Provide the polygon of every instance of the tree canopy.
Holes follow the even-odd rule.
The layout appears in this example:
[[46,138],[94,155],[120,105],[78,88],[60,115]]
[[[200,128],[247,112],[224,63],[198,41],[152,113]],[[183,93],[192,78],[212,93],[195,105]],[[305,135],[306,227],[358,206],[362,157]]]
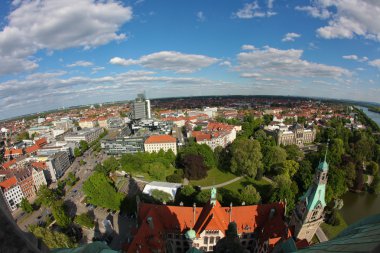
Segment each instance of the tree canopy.
[[113,210],[119,210],[122,199],[122,195],[116,191],[113,185],[107,177],[103,174],[99,172],[95,172],[83,183],[83,190],[87,197],[87,201],[92,204],[103,207],[112,209]]
[[240,194],[240,201],[243,202],[244,202],[248,205],[258,204],[260,202],[261,198],[259,191],[258,193],[255,187],[251,185],[248,185],[244,188],[243,188]]
[[262,157],[260,144],[257,140],[241,139],[236,139],[232,144],[230,148],[231,156],[231,172],[239,174],[246,174],[252,177],[256,176],[258,168],[263,166],[261,161]]

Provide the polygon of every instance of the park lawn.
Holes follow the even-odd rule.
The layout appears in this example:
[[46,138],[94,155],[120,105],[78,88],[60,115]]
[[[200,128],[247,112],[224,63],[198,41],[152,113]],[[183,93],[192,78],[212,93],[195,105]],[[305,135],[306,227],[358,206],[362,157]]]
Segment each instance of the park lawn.
[[222,188],[224,188],[224,189],[236,192],[240,192],[242,189],[248,185],[253,185],[260,194],[264,203],[268,201],[270,196],[272,186],[271,183],[263,179],[259,180],[257,180],[247,177],[245,177],[240,180],[228,185]]
[[190,183],[191,185],[196,186],[209,186],[219,184],[233,179],[237,176],[229,172],[222,171],[217,168],[213,168],[207,171],[208,176],[206,178],[199,180],[191,180]]
[[340,221],[340,225],[336,226],[332,226],[326,223],[322,223],[321,226],[322,229],[325,233],[329,240],[334,238],[335,237],[348,226],[344,219],[339,211],[337,212],[337,216]]
[[153,181],[166,181],[166,177],[174,173],[176,169],[174,167],[170,167],[165,170],[165,176],[160,179],[155,178],[151,177],[148,173],[140,171],[125,171],[128,173],[132,173],[132,176],[135,177],[136,177],[142,180],[150,182]]

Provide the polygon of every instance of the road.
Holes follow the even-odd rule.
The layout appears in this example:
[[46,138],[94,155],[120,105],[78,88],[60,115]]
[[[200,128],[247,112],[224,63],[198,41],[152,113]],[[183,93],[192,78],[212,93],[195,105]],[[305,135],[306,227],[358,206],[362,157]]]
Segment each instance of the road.
[[[69,168],[65,172],[65,174],[59,179],[65,179],[69,172],[73,172],[79,179],[77,183],[72,187],[70,191],[67,191],[64,198],[63,198],[65,202],[71,204],[69,207],[69,215],[73,217],[77,213],[86,211],[85,207],[80,208],[80,201],[84,195],[82,191],[82,186],[84,181],[90,176],[93,169],[98,162],[102,162],[108,157],[102,152],[98,153],[96,157],[90,148],[84,153],[82,157],[76,158]],[[21,214],[16,218],[18,222],[19,227],[25,231],[27,231],[28,226],[32,224],[36,224],[40,221],[45,220],[47,215],[50,213],[48,209],[41,207],[40,209],[35,211],[26,218],[21,218]],[[86,161],[86,164],[82,166],[78,165],[80,160]],[[48,188],[55,188],[58,183],[52,183]]]
[[316,235],[319,241],[322,242],[328,241],[328,239],[323,230],[319,227],[318,228],[316,231]]

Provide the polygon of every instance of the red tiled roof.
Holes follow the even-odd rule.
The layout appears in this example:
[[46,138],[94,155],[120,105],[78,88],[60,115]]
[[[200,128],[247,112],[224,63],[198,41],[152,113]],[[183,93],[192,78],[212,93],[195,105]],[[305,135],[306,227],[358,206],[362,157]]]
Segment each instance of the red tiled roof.
[[44,138],[41,138],[35,141],[35,144],[40,147],[41,147],[46,144],[47,144],[47,140],[44,136]]
[[171,143],[176,142],[176,138],[173,137],[169,135],[152,135],[146,139],[145,144],[160,143]]
[[44,169],[47,168],[46,162],[32,162],[31,165],[36,168]]
[[[214,206],[210,202],[204,207],[192,207],[160,205],[141,203],[139,209],[140,226],[138,230],[135,234],[134,239],[129,245],[127,252],[134,252],[138,249],[140,253],[147,252],[152,252],[152,249],[158,249],[164,246],[164,234],[172,232],[180,234],[185,233],[188,229],[193,228],[199,238],[201,232],[205,230],[220,230],[223,234],[227,230],[230,219],[237,224],[238,234],[249,233],[253,233],[258,227],[260,232],[259,237],[263,242],[269,239],[270,249],[283,238],[285,239],[291,236],[284,222],[283,217],[285,209],[283,203],[278,203],[257,205],[232,207],[232,212],[230,207],[222,207],[217,200]],[[153,229],[147,221],[149,216],[153,221]],[[270,215],[272,209],[275,210],[271,218]],[[156,245],[150,244],[153,239]],[[195,223],[193,219],[195,209]]]
[[26,148],[25,147],[25,152],[29,154],[36,152],[39,148],[40,147],[36,144],[31,146],[30,146]]
[[15,164],[16,164],[17,160],[16,159],[12,159],[14,160],[11,160],[2,164],[2,167],[5,169],[7,169],[11,166]]
[[23,153],[22,149],[6,149],[5,152],[4,156],[17,155],[22,155]]
[[8,189],[17,184],[17,180],[15,176],[14,176],[10,178],[5,180],[6,181],[0,182],[0,187],[7,189]]

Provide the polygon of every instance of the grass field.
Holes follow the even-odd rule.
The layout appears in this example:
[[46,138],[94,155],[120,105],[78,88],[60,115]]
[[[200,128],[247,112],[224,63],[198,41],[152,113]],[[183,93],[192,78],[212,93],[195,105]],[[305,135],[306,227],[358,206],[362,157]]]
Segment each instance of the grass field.
[[207,171],[208,175],[207,177],[201,180],[191,180],[190,183],[191,185],[198,186],[208,186],[222,183],[230,180],[235,178],[237,176],[229,172],[225,172],[220,170],[217,168],[213,168]]
[[263,202],[267,202],[270,196],[270,194],[272,186],[269,182],[263,179],[259,180],[255,180],[251,178],[246,177],[238,181],[223,187],[224,189],[236,192],[238,192],[248,185],[253,185],[261,195]]
[[335,237],[348,226],[344,219],[343,218],[340,212],[338,210],[337,215],[337,216],[340,221],[340,225],[336,226],[332,226],[328,224],[324,223],[322,223],[321,227],[322,229],[325,233],[329,240]]

